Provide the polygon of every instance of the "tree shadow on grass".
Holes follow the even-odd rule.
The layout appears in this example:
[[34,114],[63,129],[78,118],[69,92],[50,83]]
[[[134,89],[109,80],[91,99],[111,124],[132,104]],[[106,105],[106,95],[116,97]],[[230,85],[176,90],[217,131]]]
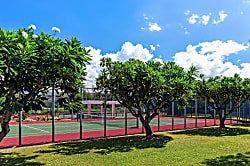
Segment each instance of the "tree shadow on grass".
[[250,152],[245,152],[247,153],[239,153],[236,155],[221,156],[214,159],[207,159],[201,164],[205,164],[209,166],[245,166],[250,164]]
[[18,153],[13,152],[11,153],[0,153],[0,165],[3,166],[11,166],[15,165],[24,166],[35,166],[33,165],[39,166],[44,165],[43,163],[35,162],[30,162],[26,160],[36,159],[34,158],[38,157],[38,155],[28,156],[22,155]]
[[87,153],[91,151],[91,150],[95,150],[94,154],[95,153],[98,153],[103,155],[108,154],[114,152],[128,152],[134,149],[134,148],[138,149],[151,148],[160,148],[165,147],[166,143],[172,140],[172,138],[168,136],[158,135],[156,135],[153,139],[149,140],[146,140],[144,136],[135,136],[123,137],[106,139],[94,140],[87,141],[81,142],[74,142],[51,145],[49,148],[52,150],[43,150],[35,152],[37,153],[54,153],[58,154],[69,155]]
[[203,128],[188,130],[173,132],[173,134],[181,134],[192,135],[209,136],[214,136],[218,137],[227,136],[234,136],[246,134],[250,134],[250,131],[248,129],[238,128],[232,128],[234,127],[226,128],[222,128],[222,129],[218,127],[212,127],[210,128]]

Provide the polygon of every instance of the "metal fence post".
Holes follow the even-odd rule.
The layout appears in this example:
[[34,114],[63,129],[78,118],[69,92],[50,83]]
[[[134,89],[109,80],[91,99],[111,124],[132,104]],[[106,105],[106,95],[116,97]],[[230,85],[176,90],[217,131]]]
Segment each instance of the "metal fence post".
[[55,114],[55,92],[54,94],[55,90],[55,85],[53,82],[52,89],[52,142],[55,142],[55,116],[54,118]]
[[[230,115],[230,124],[232,124],[232,112]],[[232,108],[232,101],[230,99],[230,112]]]
[[137,115],[136,119],[137,119],[136,123],[136,127],[139,128],[139,120]]
[[80,139],[82,139],[82,112],[80,112]]
[[106,105],[107,98],[107,94],[106,93],[108,92],[105,92],[105,96],[104,105],[104,137],[106,137],[106,118],[107,104]]
[[239,109],[238,115],[239,113],[239,122],[241,119],[241,106]]
[[214,109],[213,108],[214,112],[214,125],[216,125],[216,110]]
[[174,102],[172,102],[172,130],[174,130]]
[[60,118],[59,113],[59,102],[57,102],[57,117]]
[[197,128],[197,113],[198,107],[197,109],[198,102],[199,101],[195,100],[195,128]]
[[125,135],[127,135],[127,111],[126,107],[124,108],[125,112]]
[[207,110],[207,99],[205,99],[205,128],[207,125],[207,116],[206,118]]
[[23,144],[22,143],[22,111],[19,111],[19,145]]
[[158,131],[160,131],[160,112],[159,110],[158,117]]
[[49,120],[49,116],[48,111],[49,113],[49,107],[48,109],[49,105],[48,100],[47,98],[47,110],[46,108],[47,114],[46,112],[47,118],[47,122]]
[[186,107],[185,105],[184,112],[184,129],[186,129]]
[[245,106],[243,102],[242,107],[243,107],[242,110],[242,121],[246,120],[245,119],[244,114],[245,116],[245,111],[244,106]]

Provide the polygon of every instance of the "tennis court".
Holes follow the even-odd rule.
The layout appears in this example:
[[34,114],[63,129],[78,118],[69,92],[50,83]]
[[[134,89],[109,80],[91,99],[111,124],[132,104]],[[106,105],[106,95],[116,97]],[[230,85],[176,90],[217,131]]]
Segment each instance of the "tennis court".
[[[141,126],[141,122],[134,117],[127,117],[127,120],[123,117],[117,117],[113,118],[106,118],[106,128],[105,126],[105,122],[103,118],[91,119],[83,119],[82,122],[75,120],[63,120],[55,121],[54,132],[54,137],[52,134],[52,122],[50,121],[26,122],[22,122],[21,128],[21,132],[19,130],[19,126],[18,122],[12,123],[10,125],[11,130],[5,138],[0,142],[0,147],[11,147],[21,145],[25,145],[47,143],[53,142],[53,137],[55,142],[60,141],[74,140],[85,139],[108,136],[112,136],[141,133],[145,132],[143,127]],[[219,119],[190,118],[176,117],[168,117],[162,116],[159,118],[157,117],[150,122],[150,125],[153,132],[159,131],[163,131],[176,129],[193,128],[205,126],[219,125]],[[225,124],[235,123],[235,121],[226,120]],[[80,128],[80,123],[82,125]],[[19,134],[21,133],[21,137]]]
[[[33,122],[29,122],[31,123],[24,123],[22,126],[22,136],[29,136],[46,135],[51,134],[52,130],[51,123]],[[61,121],[63,122],[57,121],[55,124],[55,134],[70,133],[80,132],[80,127],[79,122],[75,121]],[[102,119],[93,119],[89,120],[83,120],[82,123],[82,132],[103,130],[104,126],[104,120]],[[106,124],[107,128],[107,130],[118,129],[124,129],[125,127],[125,119],[123,118],[119,118],[115,119],[108,119]],[[141,123],[139,122],[137,127],[137,119],[135,118],[128,118],[127,121],[127,128],[136,128],[141,127]],[[6,138],[17,137],[18,132],[18,124],[9,125],[11,129],[10,132],[6,137]],[[166,118],[161,118],[160,120],[160,124],[163,125],[171,125],[172,123],[172,119]],[[157,126],[158,124],[158,119],[153,119],[150,123],[151,126]],[[173,122],[176,124],[183,124],[185,120],[177,119]],[[193,120],[186,120],[186,123],[195,123],[195,121]],[[204,121],[197,121],[198,123]]]

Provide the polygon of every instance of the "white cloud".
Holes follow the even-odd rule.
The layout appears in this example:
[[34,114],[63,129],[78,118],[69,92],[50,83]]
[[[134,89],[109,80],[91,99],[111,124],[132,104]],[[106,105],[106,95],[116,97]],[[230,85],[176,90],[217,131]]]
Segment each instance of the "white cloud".
[[[215,40],[217,41],[199,43],[199,44],[194,46],[190,45],[188,45],[185,52],[180,52],[176,53],[174,57],[173,56],[175,63],[187,69],[192,66],[196,67],[198,68],[200,73],[204,74],[207,77],[218,75],[232,76],[236,73],[240,73],[244,72],[243,76],[247,75],[245,71],[246,67],[250,67],[250,64],[249,66],[245,65],[242,64],[243,69],[241,69],[236,65],[235,65],[230,62],[225,62],[225,57],[230,55],[231,54],[236,54],[240,51],[245,50],[249,47],[248,45],[240,44],[237,43],[231,40],[226,41],[228,42],[223,42],[219,40]],[[250,76],[250,73],[248,72],[248,76]]]
[[150,47],[151,51],[155,51],[156,49],[157,48],[153,45],[150,45]]
[[184,12],[185,15],[189,15],[190,14],[190,10],[186,10],[188,11]]
[[213,21],[213,24],[217,24],[223,22],[228,15],[229,14],[227,14],[223,11],[219,11],[219,18],[216,22],[215,18]]
[[160,44],[155,45],[158,47],[160,47]]
[[250,0],[244,0],[243,3],[245,3],[250,4]]
[[196,14],[192,14],[192,16],[188,18],[189,23],[191,24],[195,24],[199,18],[200,17]]
[[184,34],[187,35],[190,33],[187,31],[185,31]]
[[143,61],[147,61],[153,58],[153,54],[151,54],[147,48],[145,48],[140,44],[135,45],[135,46],[130,42],[125,42],[122,47],[121,50],[116,53],[117,55],[117,60],[122,62],[126,61],[131,58],[139,59]]
[[202,15],[201,19],[201,23],[205,25],[207,25],[210,19],[210,15]]
[[150,16],[148,16],[148,15],[144,13],[143,15],[144,19],[145,20],[154,20],[154,17]]
[[249,74],[250,68],[250,63],[241,63],[241,67],[242,67],[240,74],[241,77],[244,78],[249,78],[250,76],[250,72]]
[[153,56],[147,48],[145,48],[140,44],[133,45],[131,42],[125,42],[122,46],[120,51],[119,51],[115,53],[107,53],[104,55],[101,54],[101,50],[100,49],[96,49],[92,47],[86,47],[86,51],[87,50],[91,49],[90,54],[92,56],[92,60],[90,63],[90,65],[87,65],[87,74],[85,83],[86,87],[90,87],[95,86],[95,80],[98,76],[100,74],[101,68],[99,65],[100,61],[101,58],[106,57],[110,57],[113,61],[117,61],[117,60],[122,62],[126,61],[131,58],[139,59],[144,62],[152,59],[154,57]]
[[160,31],[163,29],[156,23],[149,23],[149,28],[148,28],[151,32],[156,31]]
[[245,13],[241,11],[240,14],[243,15]]
[[93,86],[95,86],[95,80],[98,76],[100,73],[101,67],[100,69],[99,63],[100,65],[100,60],[103,56],[101,54],[101,50],[99,49],[95,49],[92,47],[86,47],[86,50],[91,50],[90,53],[90,54],[92,57],[92,59],[91,64],[86,66],[86,70],[87,74],[85,83],[86,87],[91,88]]
[[227,14],[223,11],[219,11],[218,16],[213,15],[215,14],[210,13],[201,15],[201,16],[197,14],[193,14],[189,17],[188,17],[187,21],[188,19],[189,24],[197,24],[195,23],[200,24],[207,25],[209,23],[210,19],[213,19],[213,24],[217,24],[223,22],[228,15],[229,14]]
[[237,62],[240,62],[242,60],[238,59]]
[[153,61],[155,62],[159,62],[163,64],[163,60],[159,58],[154,58]]
[[[154,18],[155,17],[149,16],[144,13],[143,15],[145,22],[147,25],[147,29],[151,31],[151,32],[156,31],[161,31],[162,29],[158,24],[158,22],[157,24],[154,20],[153,22]],[[145,27],[141,27],[141,30],[145,30],[146,28]],[[167,25],[168,27],[168,24]]]

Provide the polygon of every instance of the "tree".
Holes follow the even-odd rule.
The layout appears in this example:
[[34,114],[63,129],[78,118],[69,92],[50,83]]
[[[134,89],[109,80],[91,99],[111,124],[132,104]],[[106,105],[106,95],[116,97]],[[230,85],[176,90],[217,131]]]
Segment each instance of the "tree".
[[185,72],[183,68],[180,67],[173,62],[170,62],[162,64],[159,62],[153,62],[151,61],[143,62],[139,60],[131,59],[124,63],[116,61],[117,62],[112,62],[110,58],[106,58],[101,60],[101,64],[100,64],[103,69],[101,73],[97,79],[97,88],[105,92],[109,92],[120,104],[128,109],[132,115],[139,118],[146,131],[146,137],[151,139],[152,135],[151,128],[149,124],[152,119],[156,117],[161,109],[169,107],[169,106],[173,101],[178,100],[180,105],[184,106],[187,102],[187,95],[191,93],[193,86],[194,77],[196,73],[196,69],[192,67],[189,71]]
[[[218,76],[212,77],[206,80],[203,75],[201,75],[201,79],[198,83],[197,92],[197,96],[201,98],[206,99],[209,105],[219,113],[220,121],[220,126],[221,128],[225,128],[225,124],[224,124],[226,117],[230,115],[236,109],[241,107],[243,103],[249,101],[250,97],[250,79],[244,79],[240,78],[238,74],[235,74],[234,77],[220,77]],[[227,109],[227,107],[230,103],[231,101],[231,105],[230,109]]]
[[79,45],[82,45],[76,38],[66,39],[64,43],[61,39],[55,37],[56,32],[61,30],[54,27],[51,29],[56,31],[53,36],[42,32],[38,35],[34,35],[35,26],[32,25],[29,29],[19,29],[16,31],[8,31],[0,29],[0,93],[1,126],[2,130],[0,133],[0,141],[5,137],[10,130],[9,125],[8,126],[12,114],[23,110],[28,104],[32,100],[36,99],[41,94],[45,95],[54,85],[56,91],[61,91],[64,93],[76,93],[83,85],[82,83],[86,74],[86,64],[90,59],[89,52]]
[[67,110],[72,113],[76,113],[82,110],[83,107],[82,102],[82,95],[79,93],[72,93],[68,95],[63,97],[60,97],[57,101],[59,104],[60,105],[64,107],[64,110]]

